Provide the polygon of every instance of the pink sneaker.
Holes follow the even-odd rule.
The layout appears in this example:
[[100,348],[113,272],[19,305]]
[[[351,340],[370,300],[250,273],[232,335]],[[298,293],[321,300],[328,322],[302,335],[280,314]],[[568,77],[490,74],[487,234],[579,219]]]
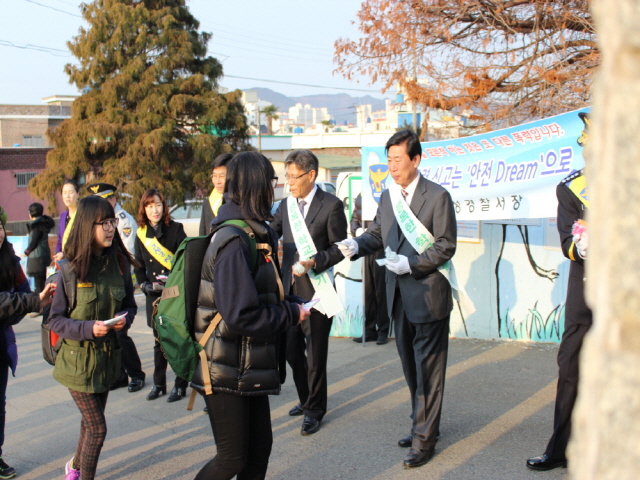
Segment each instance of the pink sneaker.
[[80,478],[80,474],[79,470],[72,468],[74,458],[73,456],[65,466],[65,480],[79,480]]

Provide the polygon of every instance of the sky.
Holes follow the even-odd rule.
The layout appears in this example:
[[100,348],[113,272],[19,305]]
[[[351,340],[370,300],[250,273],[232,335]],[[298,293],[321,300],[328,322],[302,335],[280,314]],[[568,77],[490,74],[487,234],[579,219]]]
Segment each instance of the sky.
[[[360,35],[354,22],[361,3],[356,0],[234,0],[187,0],[187,6],[200,23],[200,30],[212,33],[208,54],[219,59],[223,64],[225,76],[220,82],[221,86],[231,89],[268,88],[289,96],[340,93],[348,93],[353,96],[372,95],[382,99],[381,85],[370,85],[368,77],[349,81],[334,73],[333,44],[340,37],[354,39]],[[79,6],[81,2],[73,0],[0,0],[0,104],[42,104],[42,98],[54,95],[73,95],[79,93],[74,85],[69,84],[64,65],[75,61],[65,44],[78,34],[79,28],[86,25],[80,14]],[[291,83],[287,84],[267,82],[266,80]],[[315,85],[310,87],[290,84]]]

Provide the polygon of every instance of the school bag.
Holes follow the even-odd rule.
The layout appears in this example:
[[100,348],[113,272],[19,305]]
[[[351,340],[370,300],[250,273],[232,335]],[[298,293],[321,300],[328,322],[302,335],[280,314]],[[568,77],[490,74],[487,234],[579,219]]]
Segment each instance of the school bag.
[[[216,228],[213,232],[206,236],[186,238],[180,245],[175,253],[171,271],[166,281],[161,297],[154,302],[153,318],[156,328],[154,332],[166,359],[176,375],[190,382],[199,365],[203,372],[205,394],[210,394],[212,390],[209,378],[207,359],[203,347],[221,320],[219,312],[210,323],[199,342],[195,340],[194,328],[193,324],[198,304],[199,287],[201,279],[201,271],[207,249],[214,234],[224,228],[234,228],[236,233],[249,247],[252,268],[253,272],[257,264],[258,254],[255,235],[247,223],[241,220],[228,220]],[[194,398],[192,394],[188,409],[192,407]]]
[[[41,341],[43,356],[44,360],[51,365],[55,365],[56,358],[59,350],[62,344],[63,339],[50,329],[49,322],[51,304],[43,308],[41,328]],[[58,263],[60,270],[54,273],[47,278],[45,285],[59,281],[68,282],[70,264],[66,260],[62,259]],[[75,298],[75,289],[72,289],[73,293],[67,295],[68,304],[71,309],[74,306]],[[69,291],[65,282],[65,292]]]

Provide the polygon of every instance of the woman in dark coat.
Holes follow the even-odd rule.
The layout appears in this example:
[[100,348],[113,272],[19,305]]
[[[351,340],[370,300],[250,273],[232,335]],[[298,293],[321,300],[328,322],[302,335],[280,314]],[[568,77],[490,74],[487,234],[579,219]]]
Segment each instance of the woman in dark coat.
[[48,241],[49,232],[55,227],[55,221],[50,217],[43,214],[43,206],[39,203],[34,203],[29,206],[29,214],[32,221],[28,226],[29,232],[29,243],[23,254],[28,257],[27,264],[27,275],[33,277],[35,282],[35,289],[36,293],[40,293],[44,288],[46,277],[46,269],[51,263],[51,253]]
[[[186,237],[182,224],[171,220],[165,198],[158,189],[149,189],[141,197],[137,220],[138,227],[135,245],[135,259],[141,266],[135,270],[136,279],[140,283],[140,287],[146,298],[147,323],[149,327],[155,328],[152,316],[153,302],[161,295],[164,282],[158,279],[158,275],[168,276],[171,268],[171,260],[179,245]],[[154,400],[166,393],[166,379],[167,361],[161,349],[159,342],[155,339],[154,350],[154,385],[146,400]],[[176,376],[175,382],[167,401],[174,402],[185,396],[188,382]]]
[[[211,323],[215,325],[219,313],[222,317],[203,348],[207,356],[212,393],[204,395],[216,445],[216,456],[201,469],[195,480],[223,480],[232,478],[257,480],[265,478],[273,440],[268,395],[279,393],[284,376],[284,358],[280,338],[288,328],[300,324],[310,313],[298,305],[304,301],[298,297],[284,297],[277,264],[277,235],[266,222],[272,219],[270,211],[273,200],[273,184],[275,173],[268,159],[256,152],[244,152],[235,156],[227,166],[227,182],[225,186],[225,201],[213,223],[214,228],[229,220],[243,220],[251,229],[260,250],[254,257],[237,227],[223,227],[214,234],[203,261],[197,311],[194,326],[196,338],[201,339]],[[199,370],[193,377],[193,384],[205,384]]]

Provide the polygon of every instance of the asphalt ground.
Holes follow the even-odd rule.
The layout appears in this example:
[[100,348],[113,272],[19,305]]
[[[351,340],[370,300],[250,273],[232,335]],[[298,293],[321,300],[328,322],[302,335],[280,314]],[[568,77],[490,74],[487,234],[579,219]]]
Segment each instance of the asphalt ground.
[[[567,478],[567,469],[536,473],[525,468],[525,459],[542,453],[551,432],[557,368],[556,363],[557,345],[468,339],[451,339],[441,429],[435,457],[423,467],[406,471],[401,464],[408,450],[397,446],[397,440],[410,432],[410,402],[394,340],[383,346],[367,343],[365,347],[346,338],[331,338],[328,368],[329,390],[329,410],[318,433],[306,437],[300,436],[301,417],[288,417],[288,410],[298,401],[290,375],[279,396],[270,397],[274,442],[267,478],[275,480],[335,479],[520,480],[551,480]],[[192,480],[201,467],[215,455],[215,447],[203,400],[198,398],[193,412],[186,411],[187,399],[168,404],[165,396],[151,402],[144,400],[151,386],[150,382],[141,392],[129,393],[125,388],[110,392],[107,407],[108,436],[99,461],[97,478],[101,480],[128,479],[153,479]],[[15,327],[20,357],[17,376],[9,378],[4,460],[18,470],[18,478],[38,480],[64,479],[64,465],[75,452],[81,417],[67,389],[52,379],[52,367],[41,358],[40,318],[26,318]],[[136,343],[149,382],[153,368],[153,336],[146,326],[143,297],[136,297],[141,308],[130,334]]]

